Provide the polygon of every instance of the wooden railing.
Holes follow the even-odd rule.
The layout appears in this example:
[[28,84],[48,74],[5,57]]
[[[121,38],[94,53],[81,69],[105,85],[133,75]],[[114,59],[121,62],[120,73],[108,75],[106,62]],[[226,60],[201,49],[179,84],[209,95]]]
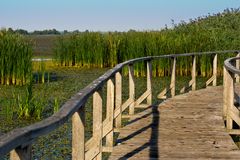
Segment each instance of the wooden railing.
[[[224,88],[223,95],[224,99],[223,114],[224,119],[226,122],[226,127],[228,132],[233,135],[240,135],[240,128],[239,130],[240,124],[240,113],[239,109],[240,101],[239,93],[236,92],[236,87],[235,82],[239,83],[239,79],[240,71],[239,69],[240,65],[240,53],[239,51],[237,57],[227,59],[224,63],[224,85],[223,83]],[[237,126],[232,125],[235,124],[232,122],[235,122]]]
[[[72,159],[76,160],[89,159],[101,159],[103,152],[111,152],[113,148],[114,142],[113,133],[118,132],[122,125],[122,118],[129,117],[134,114],[136,108],[142,108],[150,106],[152,103],[152,61],[167,58],[173,59],[172,70],[170,86],[165,88],[157,97],[163,99],[167,98],[167,93],[170,92],[172,98],[176,93],[176,66],[178,57],[192,57],[192,79],[181,89],[181,93],[183,93],[188,89],[196,90],[196,57],[203,55],[214,55],[213,66],[213,73],[211,78],[206,83],[206,87],[212,83],[215,87],[217,84],[217,59],[219,54],[232,53],[238,53],[239,51],[233,51],[224,51],[210,52],[194,53],[178,54],[158,56],[146,57],[133,59],[122,63],[111,69],[80,91],[64,104],[58,112],[52,115],[52,116],[37,123],[23,128],[16,129],[0,137],[0,157],[10,152],[10,160],[31,159],[32,155],[32,144],[41,136],[48,134],[64,124],[70,119],[72,119]],[[135,99],[135,90],[136,86],[134,78],[134,64],[145,60],[147,71],[147,89],[139,98]],[[93,99],[93,118],[92,122],[93,126],[92,137],[85,143],[85,105],[87,101],[92,95]],[[123,84],[121,69],[126,66],[128,67],[129,91],[129,98],[123,103],[122,88]],[[102,115],[103,107],[102,87],[107,83],[106,117],[104,120]],[[232,87],[233,83],[229,72],[227,72],[229,76],[227,85]],[[129,115],[123,115],[123,112],[128,108],[129,110]],[[229,107],[233,102],[228,100],[225,105]],[[229,129],[231,128],[229,115],[227,116],[229,120],[227,125]],[[229,94],[228,99],[232,98],[233,94]],[[148,104],[141,104],[145,99]],[[107,142],[102,144],[103,139]],[[240,119],[238,121],[240,125]]]

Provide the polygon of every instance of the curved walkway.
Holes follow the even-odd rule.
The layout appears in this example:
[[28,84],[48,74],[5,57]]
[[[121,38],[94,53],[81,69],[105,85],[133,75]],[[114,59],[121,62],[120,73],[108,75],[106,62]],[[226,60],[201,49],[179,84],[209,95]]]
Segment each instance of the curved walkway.
[[111,160],[120,159],[136,159],[141,160],[150,159],[182,159],[240,159],[240,151],[234,143],[232,139],[227,132],[225,132],[223,119],[222,118],[222,104],[223,106],[222,97],[222,87],[211,87],[209,88],[200,90],[177,96],[173,98],[169,99],[157,106],[150,107],[144,111],[138,114],[130,120],[129,124],[120,130],[120,135],[118,139],[118,143],[114,148],[110,158]]

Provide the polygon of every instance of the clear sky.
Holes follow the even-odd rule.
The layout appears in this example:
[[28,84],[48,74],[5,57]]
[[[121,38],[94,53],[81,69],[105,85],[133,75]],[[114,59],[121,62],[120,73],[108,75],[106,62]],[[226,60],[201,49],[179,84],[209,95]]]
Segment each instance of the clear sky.
[[197,17],[220,12],[227,8],[240,8],[240,0],[0,0],[0,27],[4,27],[6,28],[11,27],[15,29],[20,28],[30,31],[56,28],[58,30],[63,31],[64,29],[71,30],[78,30],[83,31],[87,29],[91,31],[126,31],[130,29],[141,30],[155,30],[163,28],[166,23],[169,27],[171,24],[171,20],[173,20],[177,23],[182,20],[186,21],[191,18],[193,19]]

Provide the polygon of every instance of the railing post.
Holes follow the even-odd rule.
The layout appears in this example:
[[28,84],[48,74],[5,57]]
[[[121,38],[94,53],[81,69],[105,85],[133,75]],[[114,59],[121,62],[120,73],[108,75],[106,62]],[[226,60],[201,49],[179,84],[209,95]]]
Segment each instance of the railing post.
[[73,114],[72,119],[72,160],[84,160],[85,158],[85,108],[86,107],[82,106],[81,107],[78,111]]
[[116,117],[115,122],[115,127],[117,128],[121,128],[122,124],[122,77],[121,72],[117,72],[115,76],[115,87],[116,85],[115,90],[116,90],[115,93],[116,91],[115,104],[115,109],[116,111],[119,107],[120,111],[120,114]]
[[149,96],[147,98],[147,103],[148,105],[152,105],[152,66],[151,61],[147,61],[147,90],[151,91],[150,92]]
[[94,159],[98,160],[102,159],[102,127],[102,99],[100,91],[96,91],[93,95],[93,137],[95,140],[95,145],[96,145],[98,149],[98,153]]
[[113,122],[114,106],[114,85],[112,80],[110,78],[107,82],[107,107],[106,111],[107,111],[106,115],[108,123],[109,126],[111,131],[106,135],[106,146],[109,147],[113,147]]
[[128,66],[129,70],[129,98],[132,100],[133,104],[132,102],[130,106],[129,107],[129,115],[133,115],[134,113],[134,109],[135,105],[134,107],[135,95],[135,90],[134,75],[134,71],[133,64],[131,64]]
[[217,86],[217,60],[218,56],[216,53],[213,60],[213,74],[214,78],[213,81],[213,86]]
[[224,82],[225,80],[224,85],[224,106],[223,113],[226,118],[227,121],[226,126],[227,124],[227,129],[232,129],[233,125],[233,121],[231,117],[232,108],[234,107],[234,85],[233,74],[225,68],[224,71]]
[[226,68],[225,67],[224,65],[223,70],[223,118],[225,121],[227,117],[228,103],[227,105],[228,101],[228,84],[227,73],[228,75],[227,71],[228,72]]
[[176,57],[173,58],[173,63],[171,77],[171,82],[170,86],[171,90],[171,96],[174,97],[175,95],[175,90],[176,76]]
[[196,89],[196,56],[193,56],[192,67],[192,74],[191,72],[192,76],[192,90],[195,91]]
[[[240,60],[238,58],[236,61],[236,69],[238,69],[239,71],[240,67]],[[237,84],[238,83],[240,82],[240,78],[238,74],[235,74]],[[240,57],[240,53],[239,51],[236,57]]]
[[28,145],[22,148],[23,147],[19,147],[14,150],[13,149],[10,153],[10,160],[31,160],[32,158],[32,145],[30,145],[32,144]]

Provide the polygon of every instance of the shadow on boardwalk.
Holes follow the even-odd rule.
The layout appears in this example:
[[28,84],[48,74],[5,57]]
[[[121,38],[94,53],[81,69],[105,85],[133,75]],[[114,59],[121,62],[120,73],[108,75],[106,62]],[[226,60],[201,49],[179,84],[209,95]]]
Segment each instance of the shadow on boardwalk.
[[129,140],[145,132],[150,129],[151,131],[151,135],[149,141],[131,151],[128,152],[124,155],[118,158],[122,160],[127,159],[133,157],[140,152],[144,150],[149,149],[149,158],[158,158],[159,153],[158,144],[158,140],[159,134],[158,130],[159,126],[159,116],[158,105],[154,105],[149,107],[148,106],[147,110],[151,109],[152,110],[151,112],[147,112],[139,117],[136,118],[130,121],[129,121],[128,125],[129,125],[138,121],[149,117],[150,116],[151,116],[152,122],[146,126],[144,126],[138,130],[127,136],[123,138],[119,139],[118,139],[117,143],[120,144],[124,143],[124,142]]
[[114,147],[110,159],[114,160],[117,159],[134,159],[138,160],[153,159],[168,159],[166,160],[184,159],[239,159],[240,155],[240,151],[234,143],[232,139],[226,131],[222,115],[223,98],[222,94],[223,92],[222,87],[212,87],[210,88],[200,90],[177,96],[176,96],[165,101],[158,106],[153,106],[135,115],[130,123],[121,129],[118,143],[120,144]]

